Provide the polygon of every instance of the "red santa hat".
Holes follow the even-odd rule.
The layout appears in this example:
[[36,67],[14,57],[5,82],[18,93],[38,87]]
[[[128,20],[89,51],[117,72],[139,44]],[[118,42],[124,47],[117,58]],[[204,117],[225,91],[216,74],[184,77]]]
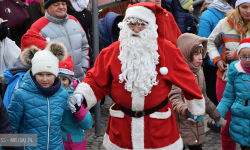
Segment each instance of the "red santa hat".
[[237,0],[235,3],[235,8],[242,4],[243,3],[250,3],[250,1],[248,0]]
[[[130,17],[135,17],[139,19],[141,19],[149,23],[150,24],[156,24],[158,27],[157,31],[158,35],[158,39],[164,40],[165,34],[165,23],[164,18],[166,14],[164,13],[164,9],[158,5],[151,3],[145,2],[141,2],[143,3],[139,3],[132,5],[128,5],[128,9],[126,11],[125,18],[124,18],[125,20]],[[159,64],[160,68],[160,70],[159,70],[162,75],[166,75],[168,73],[168,69],[165,66],[165,58],[163,54],[162,50],[164,50],[164,44],[159,42],[158,43],[158,53],[160,56]]]
[[238,47],[237,52],[238,57],[239,56],[240,50],[244,48],[250,48],[250,38],[245,38],[247,39],[242,40]]
[[71,83],[72,81],[72,77],[74,76],[73,67],[73,61],[71,57],[71,55],[68,55],[66,59],[64,60],[66,61],[63,61],[59,62],[59,76],[68,78],[70,81]]
[[24,49],[29,47],[33,45],[39,48],[40,49],[44,50],[46,48],[47,44],[48,43],[50,42],[50,38],[45,38],[41,35],[38,33],[34,31],[29,29],[23,36],[21,42],[21,51],[25,50]]

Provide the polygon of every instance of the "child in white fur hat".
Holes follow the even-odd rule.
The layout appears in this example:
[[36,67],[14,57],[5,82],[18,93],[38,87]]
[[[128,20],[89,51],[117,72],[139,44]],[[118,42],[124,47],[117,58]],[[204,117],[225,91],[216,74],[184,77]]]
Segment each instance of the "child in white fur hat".
[[50,42],[47,46],[45,50],[41,51],[41,50],[34,46],[24,50],[21,54],[20,58],[23,64],[27,66],[31,66],[31,69],[27,72],[23,78],[19,89],[15,91],[8,109],[8,112],[11,123],[12,128],[15,133],[26,134],[37,134],[37,146],[28,147],[29,150],[36,149],[47,149],[60,150],[64,149],[62,140],[61,131],[61,125],[63,114],[67,104],[68,94],[67,92],[61,85],[60,79],[57,77],[59,69],[58,68],[58,64],[60,60],[64,60],[67,55],[67,49],[62,43],[58,42]]

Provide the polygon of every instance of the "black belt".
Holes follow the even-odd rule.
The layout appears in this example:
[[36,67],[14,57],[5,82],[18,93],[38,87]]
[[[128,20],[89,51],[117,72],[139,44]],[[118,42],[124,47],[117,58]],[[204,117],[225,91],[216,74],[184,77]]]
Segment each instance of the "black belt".
[[168,101],[168,97],[162,102],[158,105],[149,109],[141,111],[134,111],[124,107],[120,105],[115,101],[111,95],[109,95],[112,100],[116,103],[121,110],[121,111],[127,115],[132,117],[139,118],[143,116],[145,116],[153,113],[159,110],[165,106],[166,104],[167,106]]

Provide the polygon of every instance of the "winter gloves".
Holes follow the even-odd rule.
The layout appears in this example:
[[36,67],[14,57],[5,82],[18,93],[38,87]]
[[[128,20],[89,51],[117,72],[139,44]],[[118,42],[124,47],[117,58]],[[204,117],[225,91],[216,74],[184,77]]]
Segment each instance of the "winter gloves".
[[201,122],[202,120],[203,115],[197,116],[192,115],[192,114],[193,113],[189,112],[189,116],[188,120],[194,121],[197,122]]
[[82,101],[83,103],[84,97],[83,98],[82,94],[76,94],[71,96],[70,95],[68,106],[73,114],[74,113],[75,113],[79,111],[81,107]]
[[213,119],[212,123],[215,124],[216,124],[217,127],[224,127],[226,125],[227,121],[223,118],[221,117],[218,121],[214,121]]

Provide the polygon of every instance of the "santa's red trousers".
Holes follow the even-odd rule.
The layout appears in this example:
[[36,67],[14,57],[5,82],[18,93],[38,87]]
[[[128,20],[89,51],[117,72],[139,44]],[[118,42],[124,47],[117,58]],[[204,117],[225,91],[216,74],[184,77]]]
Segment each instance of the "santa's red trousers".
[[[236,150],[236,142],[235,142],[231,139],[229,131],[229,127],[231,120],[231,109],[228,109],[230,110],[226,113],[225,118],[226,121],[227,119],[227,123],[226,126],[221,129],[221,138],[222,150]],[[223,93],[225,89],[226,85],[226,82],[222,81],[221,79],[217,77],[216,84],[216,92],[218,103],[220,103],[220,102],[223,97]]]

